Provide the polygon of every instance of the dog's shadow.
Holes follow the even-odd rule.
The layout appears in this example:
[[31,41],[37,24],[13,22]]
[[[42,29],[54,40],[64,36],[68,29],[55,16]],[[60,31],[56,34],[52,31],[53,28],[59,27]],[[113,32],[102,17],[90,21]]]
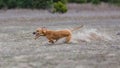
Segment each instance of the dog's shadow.
[[42,46],[54,46],[67,45],[79,45],[81,43],[76,43],[72,42],[68,43],[60,42],[62,43],[57,42],[56,43],[52,44],[54,43],[43,43]]

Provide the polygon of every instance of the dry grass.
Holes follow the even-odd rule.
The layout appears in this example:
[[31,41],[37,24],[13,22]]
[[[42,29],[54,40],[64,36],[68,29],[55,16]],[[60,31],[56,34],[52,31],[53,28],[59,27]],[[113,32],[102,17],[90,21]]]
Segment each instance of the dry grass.
[[[70,10],[68,13],[64,14],[51,14],[48,12],[44,10],[32,10],[22,9],[8,10],[6,11],[0,10],[0,61],[0,67],[3,68],[119,68],[120,66],[120,56],[120,42],[120,36],[116,35],[120,30],[120,12],[119,8],[114,9],[109,7],[109,10],[105,10],[103,11],[99,9],[95,10],[90,9],[90,12],[87,6],[85,10],[81,8],[80,9],[80,10],[76,12],[79,8],[75,9],[73,12],[72,8],[73,10],[72,6]],[[70,44],[66,44],[60,43],[63,41],[62,40],[53,45],[49,45],[47,42],[43,42],[47,39],[43,37],[35,41],[33,38],[32,32],[38,27],[43,26],[47,27],[47,28],[56,30],[57,29],[63,29],[68,28],[72,29],[72,28],[80,25],[82,24],[86,25],[85,26],[85,27],[73,33],[73,37],[75,37],[75,39],[89,40],[91,42],[82,42],[77,41],[77,43],[73,41],[72,40]],[[80,6],[85,6],[83,5],[77,5]],[[85,37],[89,36],[89,38]]]

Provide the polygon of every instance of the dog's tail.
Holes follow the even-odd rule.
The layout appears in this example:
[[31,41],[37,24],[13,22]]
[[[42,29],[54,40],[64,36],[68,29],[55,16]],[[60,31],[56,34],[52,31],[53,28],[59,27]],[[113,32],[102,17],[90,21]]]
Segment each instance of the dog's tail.
[[81,26],[74,28],[71,30],[72,32],[79,29],[83,27],[85,25],[81,25]]

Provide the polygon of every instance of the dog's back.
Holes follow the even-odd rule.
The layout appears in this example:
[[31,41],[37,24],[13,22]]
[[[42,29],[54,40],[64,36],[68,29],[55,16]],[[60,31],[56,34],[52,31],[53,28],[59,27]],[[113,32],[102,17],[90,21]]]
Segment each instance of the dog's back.
[[67,30],[55,30],[57,31],[49,30],[47,32],[47,36],[48,36],[54,39],[57,39],[69,36],[71,35],[71,31],[66,29]]
[[58,33],[58,35],[61,34],[59,35],[67,36],[71,34],[71,31],[67,29],[63,29],[65,30],[59,30],[54,33]]

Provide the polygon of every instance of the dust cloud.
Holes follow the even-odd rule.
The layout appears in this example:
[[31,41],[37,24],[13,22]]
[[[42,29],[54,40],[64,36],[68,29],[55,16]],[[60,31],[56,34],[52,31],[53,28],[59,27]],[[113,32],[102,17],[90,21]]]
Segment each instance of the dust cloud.
[[88,42],[101,41],[110,41],[111,40],[111,36],[110,36],[106,33],[101,32],[98,30],[94,28],[92,29],[84,29],[80,32],[78,32],[74,34],[73,35],[72,41],[75,42]]

